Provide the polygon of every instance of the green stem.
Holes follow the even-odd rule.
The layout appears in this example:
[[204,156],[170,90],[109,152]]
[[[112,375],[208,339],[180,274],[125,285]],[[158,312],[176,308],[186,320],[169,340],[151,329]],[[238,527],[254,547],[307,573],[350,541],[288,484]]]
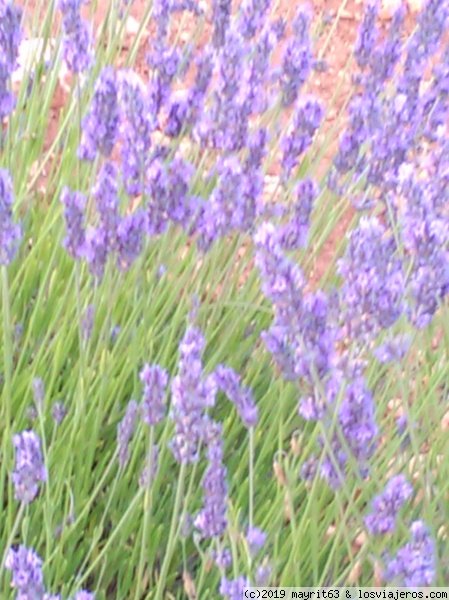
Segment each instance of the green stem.
[[252,528],[254,520],[254,428],[250,426],[249,433],[249,527]]
[[145,491],[144,504],[144,520],[142,532],[141,548],[136,587],[135,600],[139,600],[139,594],[143,577],[145,562],[147,557],[148,537],[148,533],[152,507],[152,491],[151,493],[152,482],[154,442],[154,426],[150,426],[149,450],[148,448],[149,458],[146,468],[148,469],[148,479]]
[[12,386],[12,362],[13,346],[11,326],[10,296],[9,289],[9,284],[7,266],[3,264],[2,269],[2,290],[3,312],[3,343],[4,365],[4,385],[5,435],[8,435],[11,424]]
[[82,312],[81,299],[80,267],[79,260],[76,260],[75,265],[76,298],[77,306],[78,329],[80,364],[80,377],[79,375],[80,392],[78,395],[77,410],[80,415],[84,404],[84,393],[85,375],[86,371],[85,366],[85,357],[83,333],[83,328],[82,324],[83,320]]
[[176,532],[179,526],[179,517],[182,499],[184,492],[184,485],[186,470],[186,464],[182,462],[178,483],[177,491],[172,516],[168,541],[166,550],[156,591],[155,600],[162,600],[163,596],[163,591],[165,586],[165,582],[173,554],[175,542]]
[[140,500],[142,493],[140,489],[133,500],[129,505],[126,511],[123,515],[116,527],[110,536],[107,542],[102,549],[98,554],[89,567],[83,574],[80,580],[76,582],[78,587],[81,587],[83,583],[87,580],[90,575],[96,568],[98,563],[105,555],[108,551],[112,544],[114,543],[117,536],[120,531],[122,526],[126,521],[135,508],[136,504]]

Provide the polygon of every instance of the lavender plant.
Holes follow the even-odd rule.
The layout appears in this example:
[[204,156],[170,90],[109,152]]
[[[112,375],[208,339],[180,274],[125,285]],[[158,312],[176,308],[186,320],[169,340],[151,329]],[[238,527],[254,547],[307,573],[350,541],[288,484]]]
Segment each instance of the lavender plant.
[[[355,70],[346,112],[337,119],[338,146],[328,169],[321,161],[332,135],[326,115],[329,103],[314,90],[311,75],[325,64],[313,44],[326,48],[315,10],[302,4],[284,20],[269,0],[245,0],[235,7],[221,0],[202,8],[192,1],[156,0],[140,15],[137,6],[110,4],[104,27],[94,36],[92,7],[68,0],[59,1],[56,21],[51,6],[40,6],[35,20],[6,0],[0,0],[0,176],[2,300],[0,513],[4,535],[0,536],[0,596],[59,600],[197,598],[238,598],[248,585],[443,585],[449,577],[446,562],[448,467],[444,459],[447,428],[447,295],[449,286],[448,209],[448,0],[428,0],[410,33],[403,4],[386,27],[378,26],[379,3],[367,1],[352,59]],[[18,89],[12,86],[23,30],[44,42]],[[339,240],[323,278],[314,266],[338,234]],[[66,100],[47,132],[55,109],[55,90]],[[340,216],[349,209],[354,218],[342,235]],[[67,83],[59,70],[63,60],[68,68]],[[139,15],[137,32],[129,17]]]

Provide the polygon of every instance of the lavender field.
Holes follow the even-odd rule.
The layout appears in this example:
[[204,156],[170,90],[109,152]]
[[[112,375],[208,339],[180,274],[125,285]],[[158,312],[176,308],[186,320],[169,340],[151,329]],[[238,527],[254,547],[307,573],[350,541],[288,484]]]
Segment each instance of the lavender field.
[[[324,158],[333,140],[325,119],[331,107],[313,93],[311,79],[329,67],[315,45],[328,43],[311,6],[293,3],[290,18],[280,17],[270,0],[209,0],[150,0],[130,43],[127,31],[133,2],[112,0],[100,29],[92,26],[97,4],[73,0],[50,0],[21,8],[10,0],[0,0],[0,261],[1,265],[0,438],[0,599],[45,600],[241,599],[246,586],[449,586],[449,421],[448,382],[449,311],[449,0],[428,0],[410,29],[403,3],[387,27],[379,27],[379,3],[368,0],[348,66],[352,95],[337,113],[335,154],[330,162]],[[355,215],[318,278],[314,267],[345,215]],[[66,100],[55,118],[52,102],[63,81]]]

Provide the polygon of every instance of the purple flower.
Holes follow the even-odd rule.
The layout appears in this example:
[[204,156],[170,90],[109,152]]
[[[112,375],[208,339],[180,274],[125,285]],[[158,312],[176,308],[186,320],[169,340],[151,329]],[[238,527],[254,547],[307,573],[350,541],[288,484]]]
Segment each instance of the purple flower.
[[241,576],[233,580],[228,580],[224,575],[221,579],[220,584],[219,591],[222,597],[228,600],[241,600],[244,596],[244,592],[246,588],[250,587],[250,582],[248,578]]
[[6,66],[0,63],[0,120],[1,120],[8,115],[13,112],[16,104],[16,99],[14,94],[10,90],[10,85],[9,81],[10,75],[8,70]]
[[142,418],[144,422],[151,426],[155,425],[163,420],[166,410],[166,391],[168,383],[168,375],[167,371],[158,365],[153,365],[145,364],[140,372],[139,376],[144,385],[143,397],[141,407]]
[[364,163],[360,156],[361,150],[364,143],[369,140],[375,126],[379,127],[379,104],[375,96],[367,94],[357,94],[350,101],[348,112],[348,124],[346,130],[341,134],[337,153],[334,159],[334,164],[336,169],[339,174],[344,174],[356,167],[361,171]]
[[147,55],[147,61],[152,71],[153,75],[148,88],[149,100],[152,112],[157,116],[160,111],[168,102],[170,95],[172,82],[178,74],[180,75],[187,68],[190,58],[187,54],[187,48],[184,49],[185,56],[178,47],[173,47],[165,42],[154,42],[151,53]]
[[18,50],[23,34],[21,28],[22,9],[7,0],[3,0],[0,4],[0,64],[4,65],[8,70],[11,75],[17,66]]
[[95,600],[95,595],[94,593],[83,590],[76,592],[75,596],[73,600]]
[[[338,418],[340,428],[346,442],[353,455],[358,461],[362,465],[371,457],[374,452],[376,445],[378,433],[378,429],[375,418],[375,408],[373,396],[370,390],[366,386],[365,377],[357,376],[347,385],[342,399],[340,403]],[[337,402],[337,397],[331,399],[332,402]]]
[[407,182],[406,197],[407,201],[401,216],[402,234],[404,244],[410,264],[408,284],[410,299],[409,319],[419,328],[424,328],[429,324],[439,305],[449,290],[449,252],[447,248],[447,217],[441,204],[446,198],[444,190],[430,184],[412,180]]
[[117,230],[120,219],[119,210],[118,187],[118,169],[112,162],[107,162],[102,165],[95,185],[92,189],[92,194],[96,201],[96,207],[100,222],[100,228],[104,235],[104,241],[107,253],[117,250]]
[[255,235],[256,249],[256,264],[261,272],[263,293],[272,300],[275,310],[275,319],[268,331],[262,332],[261,336],[282,372],[284,377],[289,380],[304,378],[314,387],[317,379],[323,378],[330,369],[334,361],[334,346],[337,332],[332,320],[333,296],[331,300],[321,291],[303,295],[304,281],[302,272],[295,262],[286,257],[281,247],[282,230],[277,230],[272,223],[264,223]]
[[364,520],[369,533],[375,535],[390,533],[394,532],[396,518],[400,509],[413,493],[413,488],[406,480],[405,476],[401,474],[391,478],[382,494],[376,496],[372,502],[372,511]]
[[380,363],[397,362],[401,361],[405,357],[409,350],[411,343],[411,338],[407,335],[399,335],[394,338],[388,340],[373,350],[374,355]]
[[153,160],[147,172],[146,179],[146,192],[148,196],[147,209],[147,231],[149,235],[156,235],[162,233],[170,220],[181,225],[188,232],[195,217],[195,202],[189,194],[190,182],[194,172],[193,165],[179,157],[175,157],[167,163],[159,157]]
[[[393,76],[395,68],[401,56],[403,49],[401,38],[403,31],[404,19],[406,12],[406,4],[401,2],[393,15],[386,40],[377,46],[369,59],[370,63],[372,82],[369,83],[369,89],[379,89],[387,80]],[[359,59],[364,53],[366,57],[366,44],[364,49],[360,48]],[[377,33],[371,33],[375,44]],[[372,10],[368,5],[368,13]],[[366,33],[369,38],[370,33]],[[368,16],[368,20],[372,17]]]
[[148,454],[146,458],[145,465],[140,475],[139,479],[139,483],[140,487],[147,488],[154,480],[156,476],[158,468],[159,456],[159,447],[155,444],[152,448]]
[[214,375],[215,380],[218,390],[222,391],[227,395],[229,399],[236,407],[245,426],[248,427],[254,427],[258,421],[258,410],[256,405],[250,388],[242,386],[239,375],[232,369],[223,365],[219,365],[216,369]]
[[34,402],[39,411],[43,411],[43,405],[45,397],[45,390],[43,380],[38,377],[34,377],[32,383],[32,389]]
[[133,71],[121,71],[119,75],[119,94],[121,117],[120,133],[121,137],[122,174],[124,188],[130,196],[141,194],[144,186],[145,174],[149,164],[148,154],[151,146],[151,135],[157,125],[157,117],[151,109],[148,95],[143,84]]
[[152,16],[156,23],[157,31],[157,40],[162,41],[167,35],[168,31],[168,27],[170,15],[170,11],[172,4],[172,0],[154,0],[152,7]]
[[272,566],[268,563],[267,565],[265,562],[257,566],[255,573],[254,580],[255,578],[255,586],[260,587],[265,587],[269,585],[270,580],[273,570]]
[[255,214],[255,207],[248,205],[248,198],[245,193],[245,179],[242,167],[237,157],[231,156],[220,160],[217,167],[218,182],[204,206],[197,226],[198,234],[198,244],[201,250],[207,251],[216,240],[228,234],[235,229],[240,229],[251,220],[247,213]]
[[207,423],[205,435],[207,446],[207,450],[208,466],[205,473],[202,485],[204,493],[203,496],[203,507],[196,518],[194,523],[196,528],[200,530],[203,537],[208,538],[214,538],[223,535],[227,527],[227,494],[228,490],[226,480],[227,469],[223,464],[223,433],[221,424],[211,421]]
[[212,552],[212,559],[218,568],[222,571],[224,571],[232,566],[232,551],[228,548],[223,548]]
[[386,581],[397,586],[401,586],[412,588],[430,586],[434,583],[436,575],[435,557],[435,545],[428,528],[423,521],[413,521],[410,527],[411,541],[406,544],[399,549],[395,557],[391,558],[387,555],[386,566],[383,575]]
[[259,36],[252,42],[252,47],[251,51],[247,56],[247,62],[244,77],[242,84],[246,96],[245,103],[250,108],[250,112],[254,114],[261,114],[267,110],[269,106],[274,104],[276,100],[273,83],[274,77],[270,62],[273,51],[285,33],[285,23],[281,18],[274,22],[267,21]]
[[273,567],[268,563],[267,565],[264,560],[264,562],[256,568],[256,572],[254,574],[254,584],[258,587],[266,587],[269,585],[271,576],[273,572]]
[[132,399],[128,404],[125,414],[123,418],[118,425],[117,430],[117,440],[119,455],[119,464],[121,469],[123,469],[129,460],[129,442],[134,432],[138,411],[138,403]]
[[64,187],[61,193],[60,199],[64,207],[64,216],[66,223],[66,236],[63,241],[63,245],[71,256],[76,259],[83,258],[85,253],[86,235],[84,223],[85,219],[85,214],[86,200],[84,195],[78,192],[71,192],[68,187]]
[[31,429],[22,433],[13,435],[13,443],[16,450],[16,464],[15,471],[11,474],[15,489],[15,498],[19,501],[28,504],[32,502],[37,495],[39,490],[39,483],[47,481],[47,475],[41,451],[40,439]]
[[203,111],[202,117],[196,125],[195,132],[203,147],[211,147],[232,152],[237,152],[246,146],[248,135],[252,91],[247,76],[246,57],[248,53],[248,44],[236,30],[231,29],[227,32],[225,43],[217,55],[217,66],[218,74],[215,85],[214,91],[210,94],[211,100],[207,110]]
[[254,241],[256,245],[256,253],[255,262],[260,272],[262,280],[262,291],[275,305],[282,315],[287,314],[298,309],[302,304],[303,289],[305,282],[302,272],[299,266],[285,256],[280,245],[279,232],[272,223],[264,222],[254,235]]
[[397,431],[400,437],[404,436],[404,434],[406,434],[408,430],[409,424],[406,414],[402,414],[397,417],[396,418],[396,423]]
[[266,20],[266,14],[271,4],[271,0],[243,0],[239,6],[237,21],[237,26],[245,39],[251,39],[255,37],[258,30],[262,28]]
[[[321,421],[326,432],[318,440],[323,453],[323,457],[320,468],[320,475],[334,489],[340,488],[349,474],[349,468],[352,462],[356,463],[361,476],[366,477],[369,471],[369,460],[377,447],[378,428],[375,417],[375,407],[372,393],[367,389],[364,377],[359,373],[357,368],[351,372],[351,367],[347,365],[345,372],[335,367],[326,383],[326,390],[323,398],[318,390],[317,397],[309,399],[309,406],[301,406],[301,412],[306,412],[306,407],[311,418]],[[303,478],[313,478],[317,471],[317,460],[313,457],[303,465]]]
[[62,401],[58,401],[53,404],[52,409],[52,417],[56,424],[56,425],[60,425],[64,419],[67,414],[68,411],[66,407],[63,403]]
[[169,137],[177,137],[181,134],[183,130],[190,130],[195,126],[199,118],[203,113],[204,103],[207,89],[212,78],[214,63],[214,57],[209,47],[206,47],[202,54],[196,59],[197,70],[195,79],[193,85],[187,92],[176,92],[171,95],[165,132]]
[[15,7],[13,3],[3,0],[0,3],[0,122],[15,109],[15,96],[10,91],[10,78],[17,65],[18,50],[22,37],[21,21],[22,15],[22,11],[19,7]]
[[261,127],[250,134],[247,147],[248,149],[248,155],[245,164],[245,173],[254,173],[262,167],[263,160],[267,153],[267,143],[269,139],[269,135],[266,128]]
[[212,21],[213,25],[212,40],[214,47],[219,47],[224,45],[227,30],[229,29],[231,10],[231,0],[213,0],[212,7]]
[[311,178],[305,178],[298,182],[294,191],[296,199],[291,208],[292,215],[287,224],[280,228],[279,237],[282,248],[288,251],[306,247],[309,229],[310,217],[314,203],[319,193],[319,187]]
[[100,281],[103,277],[108,257],[107,244],[107,234],[105,230],[100,227],[97,228],[89,227],[86,233],[84,252],[84,257],[89,265],[90,273]]
[[399,91],[406,94],[409,106],[412,110],[416,108],[420,89],[420,83],[424,76],[427,65],[430,58],[438,49],[442,37],[448,26],[449,16],[449,6],[446,1],[436,0],[428,0],[422,10],[417,19],[417,26],[407,43],[407,53],[404,63],[403,75],[399,82],[398,87]]
[[197,462],[199,455],[199,444],[205,440],[208,421],[206,414],[206,409],[214,405],[216,393],[216,384],[213,376],[204,377],[201,355],[205,344],[204,337],[198,328],[189,326],[180,344],[180,357],[178,365],[178,375],[174,377],[171,387],[172,395],[172,400],[170,416],[175,426],[175,436],[169,445],[177,461],[181,463],[188,463]]
[[63,56],[69,69],[75,73],[80,73],[88,69],[91,65],[93,61],[93,57],[90,51],[90,47],[92,43],[92,38],[90,30],[84,20],[81,19],[80,13],[81,0],[58,0],[58,7],[62,14],[62,23],[64,32],[63,43]]
[[12,219],[13,187],[11,176],[6,170],[0,169],[0,265],[7,265],[11,263],[17,252],[20,241],[22,237],[22,231],[20,225],[14,224]]
[[343,277],[342,295],[344,303],[344,317],[348,336],[354,339],[366,340],[375,338],[381,329],[389,328],[399,317],[404,309],[404,297],[405,279],[400,258],[396,258],[397,248],[394,236],[386,231],[376,218],[362,218],[357,228],[352,230],[346,256],[338,262],[338,271]]
[[42,559],[32,550],[27,548],[22,544],[16,549],[11,548],[8,552],[5,561],[5,568],[12,572],[12,579],[11,583],[18,593],[17,598],[25,600],[39,600],[44,598],[45,592],[42,569]]
[[246,539],[250,552],[253,556],[257,554],[260,549],[265,545],[267,537],[266,533],[258,527],[250,527],[247,532]]
[[93,161],[97,152],[106,157],[110,156],[118,136],[119,114],[117,86],[116,79],[113,67],[106,67],[102,69],[94,87],[94,95],[88,113],[82,123],[83,137],[78,150],[78,156],[84,160]]
[[110,333],[110,339],[112,343],[115,343],[121,331],[121,329],[120,325],[116,325],[112,327]]
[[288,179],[292,170],[297,164],[299,156],[305,152],[311,145],[316,131],[320,125],[323,118],[323,109],[320,102],[312,95],[301,96],[296,104],[290,131],[281,141],[281,148],[283,153],[282,160],[283,176],[284,180]]
[[93,329],[94,325],[95,313],[95,305],[89,304],[86,308],[84,314],[82,318],[81,327],[84,342],[85,341],[89,340],[92,334]]
[[118,229],[120,223],[117,176],[118,178],[117,167],[112,163],[106,162],[102,167],[99,173],[96,184],[92,187],[92,194],[96,201],[96,206],[99,219],[99,226],[96,228],[89,228],[86,235],[85,252],[85,257],[91,272],[98,280],[102,279],[105,271],[108,255],[118,249]]
[[283,57],[281,79],[282,102],[284,107],[291,106],[297,98],[300,89],[306,80],[311,70],[313,64],[311,46],[309,34],[309,28],[311,20],[311,14],[309,8],[305,6],[300,6],[297,10],[293,23],[293,35],[288,41]]
[[170,18],[170,14],[174,12],[189,11],[196,15],[202,14],[202,11],[199,7],[196,0],[155,0],[152,4],[152,16],[155,22],[157,31],[156,34],[156,41],[159,42],[163,41],[167,37]]
[[368,0],[365,7],[362,21],[359,29],[357,38],[354,49],[354,55],[360,68],[364,68],[368,66],[373,55],[378,37],[379,33],[376,26],[376,19],[378,14],[379,6],[378,0]]
[[128,270],[132,264],[140,254],[142,250],[143,240],[146,224],[146,219],[143,210],[138,210],[122,218],[117,230],[117,242],[118,246],[117,257],[117,265],[120,270]]

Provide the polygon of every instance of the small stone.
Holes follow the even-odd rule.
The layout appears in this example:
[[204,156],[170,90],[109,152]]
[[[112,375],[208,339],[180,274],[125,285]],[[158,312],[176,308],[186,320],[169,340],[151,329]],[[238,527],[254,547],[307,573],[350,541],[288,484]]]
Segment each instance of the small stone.
[[381,19],[386,20],[391,20],[395,12],[399,9],[402,4],[402,0],[382,0],[381,8],[379,15]]
[[409,9],[411,13],[416,13],[421,11],[423,6],[423,0],[407,0]]

